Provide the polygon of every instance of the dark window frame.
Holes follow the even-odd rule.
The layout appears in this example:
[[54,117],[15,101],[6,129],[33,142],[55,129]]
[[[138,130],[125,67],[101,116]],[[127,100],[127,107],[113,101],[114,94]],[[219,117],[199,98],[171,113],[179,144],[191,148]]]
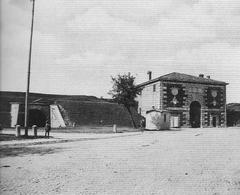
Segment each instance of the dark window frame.
[[153,87],[153,92],[157,91],[156,90],[156,84],[154,84]]

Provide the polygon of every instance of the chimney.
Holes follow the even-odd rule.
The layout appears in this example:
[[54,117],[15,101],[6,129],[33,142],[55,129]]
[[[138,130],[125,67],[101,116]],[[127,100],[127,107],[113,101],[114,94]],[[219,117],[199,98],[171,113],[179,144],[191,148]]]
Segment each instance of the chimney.
[[204,74],[199,74],[199,77],[204,78]]
[[210,76],[208,74],[207,79],[210,79]]
[[148,71],[147,73],[149,77],[149,80],[153,79],[152,78],[152,71]]

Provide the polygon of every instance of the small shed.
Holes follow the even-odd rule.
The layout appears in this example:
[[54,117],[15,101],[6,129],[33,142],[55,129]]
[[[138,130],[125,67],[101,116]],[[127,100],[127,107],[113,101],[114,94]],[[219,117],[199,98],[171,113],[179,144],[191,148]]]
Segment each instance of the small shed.
[[146,129],[151,130],[165,130],[170,129],[170,113],[166,111],[152,110],[150,110],[146,112]]

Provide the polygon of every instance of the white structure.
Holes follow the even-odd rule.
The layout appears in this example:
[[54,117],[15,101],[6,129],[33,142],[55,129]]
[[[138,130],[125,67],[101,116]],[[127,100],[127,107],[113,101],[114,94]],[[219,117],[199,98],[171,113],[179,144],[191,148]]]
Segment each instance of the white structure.
[[19,107],[19,103],[12,103],[11,106],[11,127],[15,127],[17,125],[18,119]]
[[146,126],[145,128],[149,130],[166,130],[170,128],[170,114],[166,112],[163,111],[161,112],[157,110],[150,110],[152,111],[148,111],[146,115]]
[[50,105],[50,115],[51,127],[53,128],[66,127],[65,123],[61,114],[57,105]]

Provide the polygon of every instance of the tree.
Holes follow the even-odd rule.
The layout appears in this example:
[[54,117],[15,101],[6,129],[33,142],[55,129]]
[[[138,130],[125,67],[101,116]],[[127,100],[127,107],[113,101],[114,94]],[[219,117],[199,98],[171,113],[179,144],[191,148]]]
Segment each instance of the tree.
[[161,120],[161,116],[160,115],[156,113],[155,115],[151,117],[152,121],[152,123],[156,126],[157,130],[160,130],[161,128],[161,123],[162,125]]
[[137,105],[137,103],[135,99],[136,98],[138,94],[140,94],[141,89],[137,87],[136,86],[134,82],[136,78],[129,73],[128,74],[120,75],[115,76],[117,77],[112,77],[113,87],[113,89],[108,93],[113,96],[112,97],[118,104],[122,104],[128,111],[130,115],[132,122],[134,128],[136,128],[136,123],[135,123],[131,109],[132,107],[136,107]]

